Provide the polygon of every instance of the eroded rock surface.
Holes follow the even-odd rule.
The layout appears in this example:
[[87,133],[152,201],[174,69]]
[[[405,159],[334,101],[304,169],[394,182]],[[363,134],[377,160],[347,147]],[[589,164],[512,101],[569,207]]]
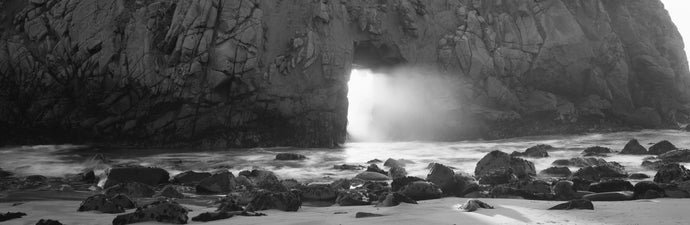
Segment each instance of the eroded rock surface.
[[689,101],[690,75],[681,37],[660,0],[584,0],[504,1],[432,0],[335,1],[207,0],[44,0],[41,4],[22,0],[3,1],[0,29],[0,125],[1,134],[7,143],[71,142],[103,142],[127,145],[164,146],[187,144],[213,147],[290,146],[333,147],[345,141],[347,120],[347,83],[353,63],[373,69],[404,65],[433,75],[458,89],[447,99],[429,99],[428,104],[449,106],[430,115],[445,120],[444,128],[426,131],[431,136],[448,139],[482,136],[493,137],[586,130],[603,120],[605,125],[655,127],[687,122],[688,117],[683,105]]

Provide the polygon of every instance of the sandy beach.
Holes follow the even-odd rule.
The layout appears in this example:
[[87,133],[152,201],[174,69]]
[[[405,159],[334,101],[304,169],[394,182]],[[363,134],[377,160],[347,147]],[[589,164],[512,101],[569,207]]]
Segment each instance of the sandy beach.
[[[436,200],[420,201],[418,205],[404,203],[395,207],[354,206],[346,207],[337,206],[323,207],[304,206],[297,212],[285,212],[277,210],[262,211],[268,216],[256,217],[237,217],[204,223],[195,222],[190,220],[188,224],[206,224],[210,225],[231,224],[293,224],[297,225],[320,224],[687,224],[687,200],[666,198],[660,199],[613,202],[594,202],[595,210],[545,210],[561,202],[555,201],[539,201],[515,199],[480,199],[493,205],[496,209],[480,209],[474,212],[464,212],[457,209],[459,205],[467,200],[466,198],[456,198],[451,197]],[[77,212],[80,201],[31,201],[15,206],[10,203],[0,203],[1,211],[20,211],[29,214],[23,218],[3,222],[3,224],[22,225],[32,225],[41,219],[51,219],[58,220],[64,224],[110,224],[116,215],[93,212]],[[211,208],[189,205],[183,205],[194,211],[189,213],[190,218],[201,213],[216,210]],[[380,217],[355,218],[356,212],[367,212],[385,215]],[[136,224],[162,224],[155,222],[144,222]]]

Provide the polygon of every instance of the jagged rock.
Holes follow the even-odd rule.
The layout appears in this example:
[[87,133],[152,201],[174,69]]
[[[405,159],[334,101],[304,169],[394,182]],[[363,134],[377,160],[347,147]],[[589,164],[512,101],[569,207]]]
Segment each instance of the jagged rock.
[[247,211],[251,211],[273,209],[277,209],[283,211],[296,211],[300,208],[302,204],[302,200],[300,199],[299,195],[292,192],[267,192],[263,191],[256,194],[247,207]]
[[477,164],[475,171],[475,177],[481,177],[484,175],[492,172],[492,170],[502,168],[510,168],[515,175],[519,178],[525,178],[529,176],[536,176],[536,171],[533,163],[523,159],[509,156],[509,154],[496,150],[489,153],[482,158]]
[[371,172],[375,172],[380,173],[386,175],[388,175],[388,173],[382,169],[380,168],[375,164],[371,164],[367,167],[366,171]]
[[403,167],[391,167],[388,173],[390,178],[393,179],[399,178],[407,176],[407,172],[405,168]]
[[371,172],[365,171],[366,172],[359,173],[359,174],[355,176],[355,178],[367,181],[367,180],[374,181],[382,181],[389,180],[391,179],[387,176],[380,173],[375,172]]
[[690,193],[684,190],[680,189],[678,184],[672,183],[658,183],[659,187],[663,189],[664,191],[665,196],[671,198],[690,198]]
[[289,190],[294,189],[299,189],[303,186],[302,183],[299,182],[293,179],[287,179],[285,180],[281,180],[281,183],[285,188]]
[[432,183],[423,181],[415,181],[403,187],[399,192],[404,195],[409,197],[417,201],[421,200],[436,199],[441,197],[443,193],[441,189],[437,186]]
[[46,219],[41,219],[35,224],[38,225],[63,225],[63,224],[56,220]]
[[187,172],[184,172],[174,176],[172,180],[173,183],[181,184],[186,185],[194,185],[198,184],[202,180],[211,176],[213,174],[206,172],[185,171]]
[[81,212],[86,211],[93,211],[91,210],[99,211],[105,213],[120,213],[124,212],[124,207],[115,203],[106,197],[106,195],[100,194],[96,194],[98,195],[91,196],[84,200],[80,205],[77,211]]
[[620,180],[608,180],[600,182],[591,184],[589,187],[589,191],[597,193],[605,192],[624,191],[633,191],[634,189],[633,185],[628,181]]
[[670,142],[666,140],[664,140],[652,145],[649,149],[648,154],[657,155],[659,155],[677,149],[677,147]]
[[0,222],[7,221],[13,219],[21,218],[22,217],[27,215],[26,213],[20,212],[9,212],[5,213],[0,213]]
[[627,173],[621,165],[617,163],[613,162],[609,162],[603,165],[595,166],[590,166],[580,169],[571,176],[578,177],[586,180],[593,181],[598,181],[604,178],[614,178],[627,177]]
[[300,189],[302,198],[306,201],[311,201],[309,200],[318,201],[326,201],[333,200],[337,198],[337,190],[330,185],[326,184],[311,184],[307,186]]
[[572,173],[568,167],[550,167],[539,172],[539,176],[559,177],[567,177],[571,175]]
[[531,182],[529,182],[519,187],[519,190],[523,191],[527,193],[538,195],[544,195],[551,194],[551,184],[547,183],[546,181],[540,180],[535,180]]
[[155,221],[164,223],[181,224],[186,224],[188,220],[187,209],[175,202],[169,201],[157,201],[136,209],[136,212],[119,215],[112,221],[113,225],[122,225],[150,221]]
[[305,156],[300,154],[294,153],[280,153],[276,155],[275,160],[302,160],[308,158]]
[[371,205],[371,201],[367,193],[361,190],[345,190],[339,192],[337,197],[335,201],[337,205],[344,206]]
[[481,176],[479,176],[479,184],[493,185],[504,184],[510,183],[518,181],[518,177],[514,174],[512,169],[510,168],[498,168],[496,169],[489,171],[491,172],[486,173]]
[[552,165],[561,166],[586,167],[591,166],[596,166],[606,164],[606,162],[604,159],[596,158],[585,158],[577,157],[579,158],[564,159],[560,159],[553,162]]
[[658,158],[664,162],[664,163],[673,162],[690,162],[690,150],[684,149],[680,150],[680,149],[676,150],[669,151],[658,156]]
[[595,147],[590,147],[584,150],[582,153],[585,156],[605,156],[609,153],[611,153],[611,149],[605,147],[597,146],[593,146]]
[[403,194],[395,192],[393,192],[385,195],[384,199],[380,199],[376,206],[379,207],[390,207],[399,205],[399,204],[405,202],[403,203],[417,204],[417,201],[414,200]]
[[621,151],[620,154],[621,154],[642,155],[647,154],[647,149],[640,144],[639,144],[638,140],[634,139],[631,139],[624,147]]
[[173,185],[167,185],[156,195],[170,198],[175,198],[179,199],[184,198],[184,195],[177,190]]
[[401,189],[407,185],[413,182],[420,181],[424,181],[423,179],[416,177],[410,176],[406,176],[408,177],[403,177],[394,179],[391,184],[391,190],[395,192]]
[[634,193],[631,191],[620,191],[616,192],[606,192],[590,194],[585,195],[581,198],[588,200],[593,201],[624,201],[633,200],[634,198]]
[[525,150],[525,152],[519,152],[515,151],[510,155],[513,156],[520,156],[538,158],[549,157],[548,152],[546,151],[553,149],[554,149],[554,147],[549,145],[542,144],[538,144],[540,145],[533,146]]
[[646,174],[642,173],[634,173],[630,174],[628,178],[631,179],[639,180],[644,179],[650,178],[650,176]]
[[562,203],[548,209],[549,210],[562,210],[581,209],[586,209],[591,210],[595,209],[591,201],[586,199],[579,199],[575,200],[571,200],[565,203]]
[[196,187],[196,192],[203,194],[213,194],[226,193],[234,190],[236,183],[234,175],[228,171],[223,171],[215,173],[210,177],[206,178],[200,181],[200,182]]
[[662,160],[649,160],[645,159],[641,164],[642,167],[645,168],[652,170],[658,170],[665,165],[669,164],[669,163],[661,161]]
[[235,214],[230,212],[222,211],[218,212],[205,212],[191,218],[192,221],[201,222],[206,222],[219,220],[226,219],[233,217]]
[[127,182],[125,183],[120,183],[111,187],[105,189],[105,195],[111,197],[120,194],[124,194],[131,197],[136,198],[147,197],[151,197],[155,195],[155,191],[149,186],[145,184],[137,182]]
[[676,181],[682,181],[690,179],[690,170],[686,169],[683,165],[680,165],[676,163],[673,163],[664,165],[659,169],[654,177],[654,182],[661,183],[670,183]]
[[103,188],[108,188],[112,186],[120,183],[131,182],[137,182],[153,186],[160,184],[168,183],[169,178],[169,173],[165,170],[160,168],[146,167],[122,167],[118,168],[111,168],[106,171],[106,181]]
[[466,202],[466,203],[463,204],[458,208],[466,212],[472,212],[478,210],[479,208],[494,209],[494,207],[486,203],[479,200],[473,199],[471,199]]
[[556,183],[553,187],[553,191],[556,198],[560,200],[568,200],[573,199],[575,195],[574,184],[572,181],[565,180],[561,180]]
[[136,205],[133,200],[132,200],[126,195],[122,194],[118,194],[114,196],[109,198],[110,201],[116,205],[121,207],[125,209],[131,209],[136,208]]
[[435,184],[440,187],[444,194],[448,195],[453,194],[460,194],[464,189],[464,185],[456,182],[455,177],[455,172],[451,169],[442,164],[436,163],[432,163],[430,166],[430,172],[427,176],[426,180]]
[[241,171],[237,177],[242,176],[246,177],[250,179],[252,184],[257,187],[263,189],[272,191],[283,192],[288,190],[285,186],[284,187],[278,178],[273,172],[265,170],[253,170],[251,171]]
[[634,185],[634,193],[635,197],[639,198],[643,198],[643,196],[645,196],[647,192],[651,190],[655,191],[659,193],[665,193],[665,190],[660,187],[657,183],[649,181],[642,181]]

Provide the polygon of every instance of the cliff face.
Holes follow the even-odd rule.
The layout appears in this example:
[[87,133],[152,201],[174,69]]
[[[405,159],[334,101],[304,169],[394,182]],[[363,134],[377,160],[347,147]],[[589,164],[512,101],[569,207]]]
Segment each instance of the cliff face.
[[447,112],[454,122],[447,124],[445,133],[458,138],[475,135],[477,126],[522,120],[547,121],[552,124],[567,124],[592,119],[610,121],[623,125],[661,126],[687,121],[690,76],[682,39],[659,0],[383,0],[377,1],[297,0],[5,0],[1,3],[0,78],[0,124],[7,142],[27,142],[22,138],[46,135],[62,140],[83,140],[129,144],[170,145],[183,142],[216,146],[333,146],[345,140],[347,120],[347,80],[353,63],[372,68],[382,68],[402,65],[431,71],[461,89],[453,98],[464,103]]

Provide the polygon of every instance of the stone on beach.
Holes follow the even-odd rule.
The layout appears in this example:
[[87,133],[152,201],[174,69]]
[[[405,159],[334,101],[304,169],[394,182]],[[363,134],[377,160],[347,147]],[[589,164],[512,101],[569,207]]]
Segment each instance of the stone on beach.
[[582,198],[585,199],[593,201],[624,201],[633,200],[634,198],[634,192],[630,191],[618,191],[614,192],[607,192],[588,194],[583,196]]
[[56,220],[46,219],[41,219],[34,225],[63,225],[63,224]]
[[589,188],[589,191],[597,193],[605,192],[624,191],[634,191],[634,186],[628,181],[615,179],[613,180],[609,180],[603,181],[596,183],[591,184]]
[[376,217],[380,217],[385,215],[380,214],[364,212],[357,212],[355,216],[355,218],[359,218]]
[[537,158],[549,157],[548,152],[548,150],[550,150],[554,149],[554,147],[550,145],[541,144],[534,146],[533,146],[525,150],[525,152],[519,152],[515,151],[509,155],[514,157],[519,156]]
[[211,176],[213,174],[206,172],[185,171],[187,172],[185,172],[181,173],[174,176],[172,180],[173,183],[181,184],[186,185],[194,185],[198,184],[202,180]]
[[494,207],[482,201],[474,199],[470,199],[458,208],[466,212],[473,212],[479,209],[480,208],[490,209],[494,209]]
[[0,222],[6,221],[14,219],[20,218],[27,215],[26,213],[20,212],[8,212],[6,213],[0,213]]
[[371,172],[365,171],[355,176],[355,178],[363,180],[380,181],[390,180],[391,179],[387,176],[377,172]]
[[174,185],[167,185],[156,195],[159,196],[170,198],[175,198],[179,199],[184,198],[184,195],[177,190]]
[[568,167],[550,167],[548,168],[543,170],[539,172],[538,176],[551,177],[567,177],[571,175],[572,173]]
[[114,196],[118,194],[124,194],[130,197],[135,198],[142,198],[151,197],[156,194],[152,187],[148,185],[142,183],[136,182],[127,182],[125,183],[120,183],[105,189],[105,195],[110,197]]
[[659,159],[665,163],[674,162],[683,162],[685,163],[690,162],[690,150],[684,149],[679,149],[675,150],[669,151],[658,156]]
[[562,203],[552,207],[547,210],[563,210],[580,209],[593,210],[594,208],[592,201],[585,199],[577,199],[575,200],[571,200],[565,203]]
[[559,166],[566,166],[581,167],[594,166],[606,164],[606,162],[604,159],[596,158],[592,158],[588,157],[588,158],[577,157],[577,158],[555,160],[552,164],[552,165]]
[[235,176],[231,172],[223,170],[225,171],[216,172],[211,176],[202,180],[196,187],[196,192],[202,194],[213,194],[226,193],[234,190],[236,185]]
[[611,149],[605,147],[597,146],[592,146],[594,147],[590,147],[584,150],[582,153],[585,156],[605,156],[610,153],[612,153]]
[[506,153],[496,150],[491,152],[486,155],[476,164],[475,171],[475,176],[480,177],[484,175],[492,172],[492,170],[500,168],[510,168],[513,172],[518,178],[525,178],[531,176],[536,176],[536,171],[533,163],[523,159],[515,157],[512,157]]
[[624,147],[621,151],[620,154],[643,155],[648,154],[647,149],[640,144],[637,139],[631,139]]
[[120,213],[124,212],[124,207],[121,206],[113,202],[103,194],[96,194],[98,195],[91,196],[84,200],[79,207],[77,211],[81,212],[86,211],[93,211],[93,210],[105,213]]
[[329,201],[337,198],[337,191],[332,185],[326,184],[310,184],[300,189],[302,198],[308,201]]
[[433,183],[424,181],[415,181],[403,187],[399,192],[417,201],[422,200],[434,199],[441,198],[443,193],[441,189]]
[[677,147],[670,142],[666,140],[664,140],[655,144],[649,148],[648,154],[657,155],[659,155],[677,149]]
[[403,194],[395,192],[391,192],[393,193],[389,193],[382,199],[380,199],[376,206],[379,207],[389,207],[396,206],[402,203],[419,204],[415,200]]
[[621,165],[617,163],[613,162],[609,162],[603,165],[595,166],[590,166],[582,168],[571,175],[574,177],[578,177],[586,180],[593,181],[598,181],[604,178],[616,178],[627,177],[627,173]]
[[553,191],[555,195],[556,198],[562,200],[569,200],[574,198],[575,196],[575,191],[573,187],[574,183],[571,181],[565,180],[561,180],[556,183],[553,187]]
[[169,178],[169,173],[165,170],[160,168],[150,167],[118,167],[106,170],[106,181],[103,188],[107,188],[120,183],[131,182],[137,182],[153,186],[160,184],[168,183]]
[[187,209],[175,202],[167,200],[160,200],[138,208],[135,212],[119,215],[113,220],[112,225],[122,225],[142,222],[149,221],[153,221],[165,223],[180,224],[186,224],[188,220]]
[[675,163],[670,163],[672,164],[667,164],[660,167],[654,177],[654,182],[661,183],[670,183],[674,181],[682,181],[690,179],[690,170],[687,169],[682,165]]

